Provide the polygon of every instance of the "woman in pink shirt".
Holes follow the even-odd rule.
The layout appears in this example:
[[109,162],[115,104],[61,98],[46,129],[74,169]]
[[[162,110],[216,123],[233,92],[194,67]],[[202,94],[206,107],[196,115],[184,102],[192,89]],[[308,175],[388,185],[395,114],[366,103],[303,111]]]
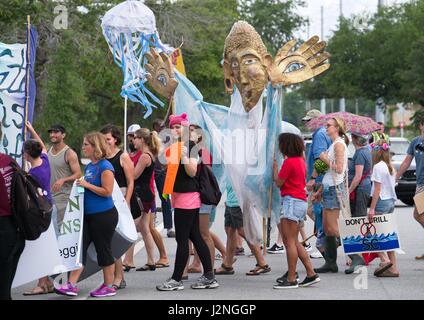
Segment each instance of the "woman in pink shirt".
[[191,152],[195,145],[194,142],[189,140],[189,124],[186,113],[177,116],[171,115],[169,124],[174,138],[178,141],[183,143],[181,156],[171,196],[172,204],[174,208],[174,218],[177,246],[175,265],[173,276],[163,283],[155,288],[160,291],[167,291],[180,290],[184,289],[182,281],[183,273],[189,257],[189,240],[191,240],[199,256],[203,267],[204,273],[191,288],[196,289],[217,288],[219,285],[214,276],[209,249],[201,235],[199,225],[199,210],[201,206],[201,202],[199,190],[199,184],[196,178],[198,159],[197,151]]

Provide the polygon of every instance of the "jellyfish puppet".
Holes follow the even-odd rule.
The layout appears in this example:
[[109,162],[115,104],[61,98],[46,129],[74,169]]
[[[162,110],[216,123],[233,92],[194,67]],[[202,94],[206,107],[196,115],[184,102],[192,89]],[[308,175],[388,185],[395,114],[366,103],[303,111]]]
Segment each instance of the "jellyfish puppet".
[[163,103],[151,92],[146,88],[145,84],[147,80],[148,73],[145,68],[147,61],[145,54],[150,51],[150,48],[154,48],[160,52],[171,53],[173,49],[161,43],[156,27],[156,21],[153,12],[145,5],[142,2],[134,0],[128,0],[119,4],[111,9],[103,16],[101,25],[104,36],[113,55],[115,63],[121,67],[124,76],[121,92],[121,96],[144,106],[146,110],[144,116],[144,120],[152,114],[153,108],[157,108],[157,105],[163,107]]

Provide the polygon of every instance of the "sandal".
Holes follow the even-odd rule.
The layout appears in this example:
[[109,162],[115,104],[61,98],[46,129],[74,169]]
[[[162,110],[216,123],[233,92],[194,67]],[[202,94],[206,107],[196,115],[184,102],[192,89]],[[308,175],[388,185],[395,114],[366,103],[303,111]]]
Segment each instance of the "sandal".
[[156,262],[155,264],[156,268],[165,268],[170,266],[169,263]]
[[126,288],[126,281],[123,279],[122,279],[119,285],[113,284],[112,287],[116,290],[118,290]]
[[128,272],[132,269],[133,269],[137,268],[135,266],[123,265],[123,270],[124,272]]
[[387,270],[393,266],[394,265],[390,262],[382,264],[377,268],[376,268],[374,272],[374,276],[378,277],[382,274]]
[[136,271],[155,271],[156,267],[156,266],[154,263],[153,265],[145,264],[145,265],[141,267],[136,269]]
[[268,264],[267,264],[263,266],[258,265],[260,264],[256,264],[256,267],[245,274],[249,276],[264,274],[267,273],[271,271],[271,269]]
[[395,273],[391,271],[388,269],[386,270],[382,273],[377,276],[378,277],[399,277],[399,273]]
[[223,264],[221,264],[221,268],[223,269],[222,271],[218,271],[215,269],[214,271],[215,275],[231,275],[235,273],[235,272],[233,267],[228,267]]
[[424,254],[423,254],[419,256],[417,256],[414,258],[417,260],[424,260]]
[[38,295],[45,294],[54,293],[54,286],[52,285],[50,286],[37,286],[31,290],[23,293],[24,296]]

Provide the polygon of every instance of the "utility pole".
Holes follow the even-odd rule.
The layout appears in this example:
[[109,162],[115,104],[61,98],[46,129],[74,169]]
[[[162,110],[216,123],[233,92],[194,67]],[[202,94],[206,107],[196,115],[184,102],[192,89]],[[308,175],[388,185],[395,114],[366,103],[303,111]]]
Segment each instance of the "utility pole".
[[[345,99],[343,96],[339,101],[339,111],[341,112],[345,112],[346,110],[345,103]],[[343,4],[343,0],[339,0],[340,9],[340,13],[339,17],[340,25],[341,26],[343,15],[343,9],[342,11]]]
[[[321,6],[321,39],[323,42],[324,38],[324,8],[325,7]],[[325,98],[322,98],[320,101],[320,106],[321,112],[322,114],[326,114],[326,102]]]

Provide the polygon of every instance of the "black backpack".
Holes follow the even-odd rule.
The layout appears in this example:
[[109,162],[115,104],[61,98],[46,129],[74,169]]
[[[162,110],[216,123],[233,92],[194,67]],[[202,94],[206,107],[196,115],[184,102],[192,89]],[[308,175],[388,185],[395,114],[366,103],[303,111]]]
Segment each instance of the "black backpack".
[[22,235],[25,240],[35,240],[39,238],[41,234],[49,228],[53,208],[51,204],[43,193],[43,189],[35,178],[20,168],[18,164],[14,161],[10,164],[15,171],[13,175],[11,189],[11,204],[13,215],[21,235]]
[[209,205],[217,205],[220,201],[222,194],[219,188],[219,186],[215,176],[214,175],[211,168],[207,165],[200,163],[198,166],[198,170],[197,172],[199,187],[200,196],[202,204]]

